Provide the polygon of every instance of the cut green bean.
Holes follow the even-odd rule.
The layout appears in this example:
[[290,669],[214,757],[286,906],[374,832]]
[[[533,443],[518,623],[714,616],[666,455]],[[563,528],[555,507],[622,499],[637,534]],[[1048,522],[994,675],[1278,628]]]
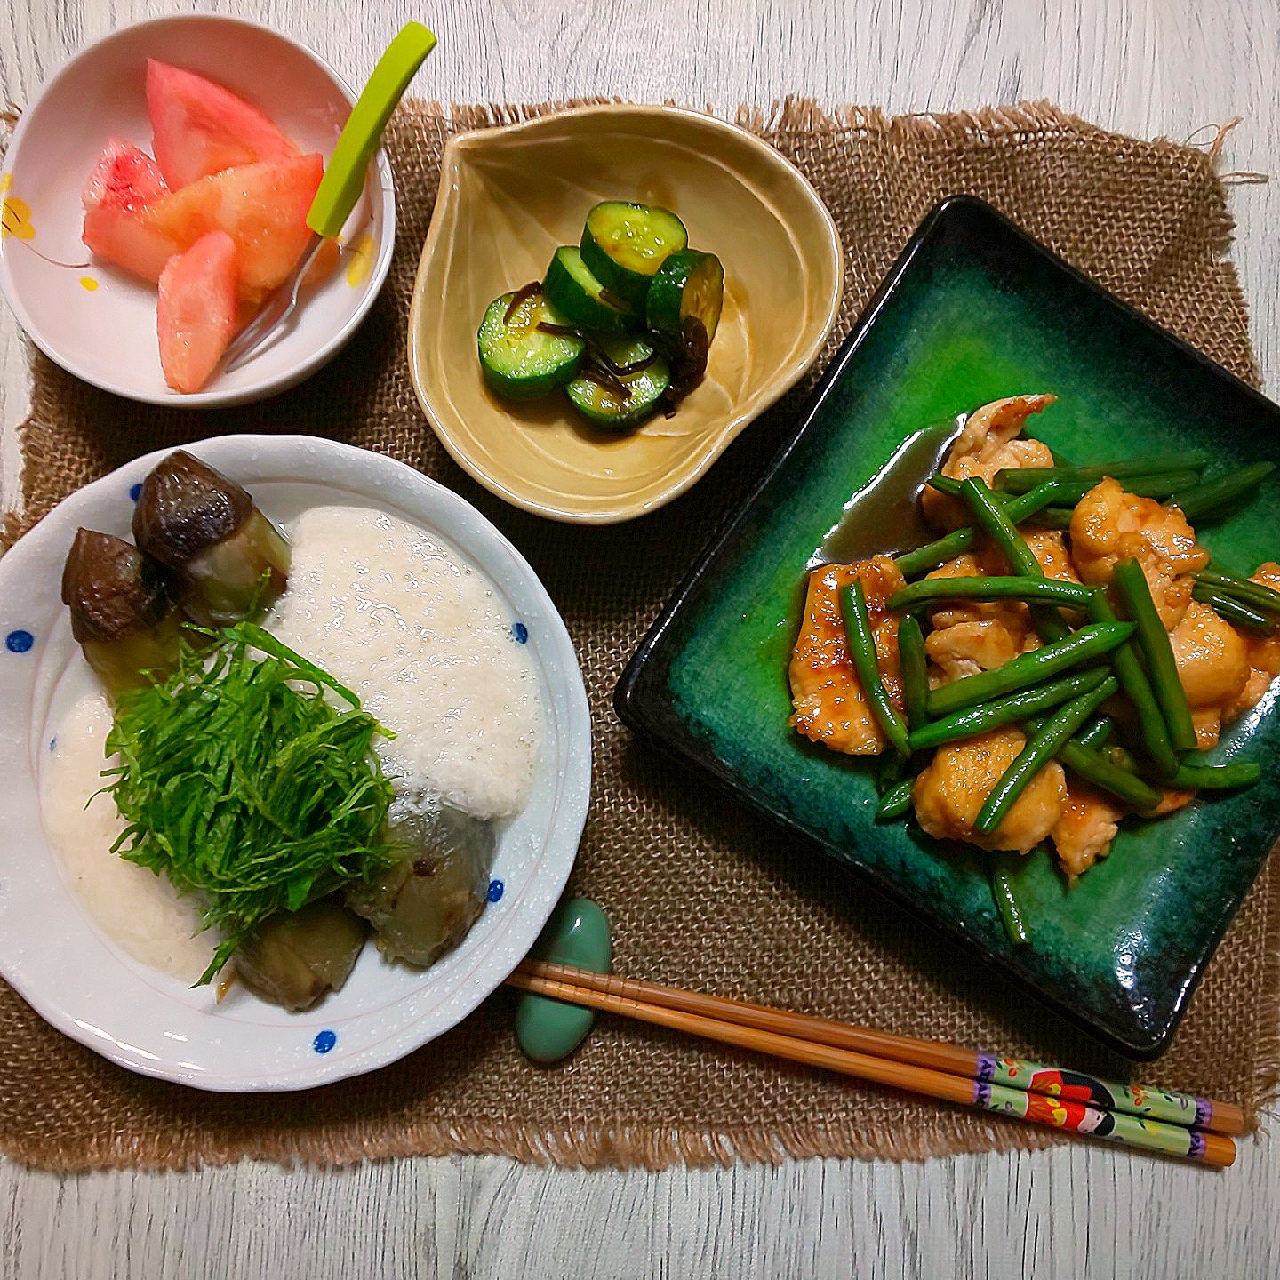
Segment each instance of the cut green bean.
[[1064,639],[1020,655],[1000,667],[950,682],[931,691],[929,697],[929,715],[935,718],[1032,686],[1109,652],[1134,633],[1134,625],[1128,622],[1090,624]]
[[1095,590],[1075,582],[1046,578],[1039,574],[1034,576],[1017,575],[952,577],[919,580],[898,591],[887,600],[887,608],[893,611],[906,611],[931,605],[941,600],[961,599],[987,601],[1007,599],[1061,604],[1081,608],[1087,608]]
[[1004,773],[984,802],[974,823],[974,830],[988,835],[999,826],[1032,778],[1049,763],[1105,700],[1119,690],[1118,680],[1108,675],[1098,687],[1073,699],[1054,714],[1036,731]]
[[1028,517],[1024,523],[1034,528],[1064,530],[1069,529],[1075,508],[1059,506],[1047,506]]
[[1261,768],[1256,762],[1238,761],[1212,764],[1196,759],[1185,759],[1168,781],[1169,786],[1178,789],[1238,789],[1253,785],[1260,778]]
[[[1146,748],[1162,774],[1171,773],[1178,765],[1164,712],[1156,698],[1132,638],[1112,651],[1111,662],[1123,691],[1136,712]],[[1097,592],[1090,603],[1090,615],[1096,623],[1116,622],[1116,616],[1103,592]]]
[[1171,496],[1170,504],[1178,507],[1190,523],[1216,516],[1256,488],[1276,467],[1272,462],[1258,462],[1213,480],[1204,482]]
[[1073,741],[1084,747],[1095,748],[1103,746],[1109,739],[1115,727],[1115,721],[1108,715],[1099,715],[1074,736]]
[[[943,537],[895,558],[895,564],[905,577],[910,578],[933,569],[965,553],[979,541],[980,531],[971,525],[953,531]],[[1009,501],[1005,509],[1010,520],[1016,525],[1047,506],[1054,500],[1057,490],[1051,481]]]
[[1280,614],[1280,592],[1265,585],[1215,567],[1211,565],[1194,575],[1197,583],[1208,586],[1222,593],[1252,606],[1262,612]]
[[998,470],[994,478],[994,489],[1009,493],[1023,493],[1049,480],[1061,480],[1068,483],[1090,482],[1088,488],[1108,477],[1120,480],[1137,476],[1146,477],[1178,472],[1201,472],[1214,458],[1209,450],[1194,450],[1181,453],[1144,456],[1080,466],[1030,467]]
[[1016,945],[1025,945],[1028,941],[1030,936],[1026,926],[1025,914],[1018,900],[1009,874],[997,864],[993,868],[991,875],[991,886],[994,899],[1011,941]]
[[911,750],[922,750],[983,733],[1003,725],[1025,721],[1028,717],[1050,710],[1069,700],[1098,687],[1107,677],[1106,670],[1087,670],[1027,689],[1013,695],[974,706],[927,724],[919,730],[913,729],[908,739]]
[[881,799],[876,812],[876,820],[880,822],[894,820],[903,816],[910,807],[915,778],[905,778],[887,791]]
[[852,662],[873,714],[889,743],[904,756],[908,754],[907,728],[887,694],[877,666],[875,645],[861,581],[855,578],[852,584],[841,591],[839,597]]
[[[971,476],[961,482],[961,496],[974,514],[976,524],[988,534],[1004,556],[1014,574],[1039,578],[1044,578],[1043,569],[1031,548],[1019,532],[1007,513],[1005,506],[994,498],[991,491],[980,477]],[[1070,634],[1070,629],[1058,610],[1051,606],[1032,609],[1032,619],[1041,638],[1047,642],[1061,640]]]
[[1155,809],[1163,799],[1163,793],[1150,785],[1135,774],[1107,760],[1094,749],[1074,740],[1065,744],[1058,753],[1059,762],[1072,774],[1095,788],[1114,795],[1139,812],[1148,813]]
[[897,636],[903,697],[909,730],[922,728],[928,721],[928,694],[927,657],[922,629],[917,619],[909,613],[900,620]]
[[905,757],[896,751],[891,750],[882,753],[879,758],[879,763],[876,774],[876,783],[877,793],[882,797],[900,783],[904,777],[907,761]]
[[1192,595],[1195,600],[1208,605],[1222,618],[1231,624],[1265,636],[1274,634],[1277,627],[1277,618],[1259,610],[1244,602],[1204,584],[1198,583],[1193,588]]
[[1189,706],[1180,679],[1170,640],[1154,604],[1144,572],[1136,560],[1125,560],[1115,565],[1114,582],[1126,612],[1136,625],[1135,640],[1144,657],[1154,697],[1163,714],[1173,748],[1177,753],[1194,749],[1197,741]]

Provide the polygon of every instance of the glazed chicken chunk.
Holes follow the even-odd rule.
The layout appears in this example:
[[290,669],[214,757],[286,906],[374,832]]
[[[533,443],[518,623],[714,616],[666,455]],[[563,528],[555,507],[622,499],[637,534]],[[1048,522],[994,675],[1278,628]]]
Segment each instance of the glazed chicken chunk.
[[1117,563],[1131,558],[1138,561],[1146,577],[1154,603],[1166,630],[1177,626],[1189,604],[1194,583],[1191,575],[1208,565],[1209,554],[1196,543],[1194,531],[1179,509],[1126,492],[1118,481],[1108,477],[1083,496],[1073,512],[1069,530],[1071,555],[1082,581],[1090,585],[1109,586]]
[[[977,475],[991,485],[998,470],[1026,467],[1052,467],[1052,453],[1044,443],[1021,437],[1027,418],[1055,403],[1054,395],[1026,395],[1006,398],[984,406],[972,414],[949,452],[941,474],[959,480]],[[952,529],[971,522],[964,501],[926,487],[921,499],[926,519],[940,529]]]
[[896,635],[897,617],[886,612],[885,601],[906,583],[891,557],[880,556],[850,565],[828,565],[813,571],[809,578],[803,622],[788,669],[794,712],[790,722],[800,734],[833,750],[852,755],[876,755],[884,749],[885,739],[853,668],[840,608],[839,593],[857,578],[862,582],[877,653],[877,662],[887,693],[900,707],[901,697]]
[[1025,745],[1027,738],[1017,727],[1009,726],[940,747],[914,784],[913,799],[917,819],[924,830],[935,838],[960,840],[990,850],[1008,850],[1026,854],[1048,836],[1062,816],[1068,795],[1062,767],[1054,760],[1036,774],[993,832],[985,834],[974,831],[974,824],[988,796]]

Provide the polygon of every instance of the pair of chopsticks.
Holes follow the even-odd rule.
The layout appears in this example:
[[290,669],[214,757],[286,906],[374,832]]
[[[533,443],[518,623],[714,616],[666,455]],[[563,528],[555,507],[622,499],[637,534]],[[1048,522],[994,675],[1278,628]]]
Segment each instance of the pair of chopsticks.
[[911,1092],[1213,1166],[1228,1167],[1235,1161],[1235,1144],[1229,1135],[1244,1132],[1244,1115],[1238,1107],[1185,1094],[1121,1084],[1020,1059],[1001,1057],[948,1044],[899,1036],[798,1013],[535,960],[526,960],[506,979],[508,985],[549,998],[655,1024],[738,1047],[818,1067]]

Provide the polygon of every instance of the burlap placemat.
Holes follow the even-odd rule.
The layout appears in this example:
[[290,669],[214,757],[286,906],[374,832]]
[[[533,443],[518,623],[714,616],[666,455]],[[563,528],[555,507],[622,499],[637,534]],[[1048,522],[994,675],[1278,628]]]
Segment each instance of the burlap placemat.
[[[403,358],[410,289],[432,208],[443,141],[452,131],[521,117],[522,108],[441,110],[410,102],[398,111],[387,139],[398,181],[399,243],[388,287],[345,355],[293,393],[252,408],[205,415],[146,408],[92,390],[36,356],[32,414],[22,433],[27,524],[76,487],[140,453],[220,432],[317,433],[389,453],[436,477],[477,505],[526,553],[566,618],[586,675],[594,726],[593,803],[570,890],[602,902],[614,922],[618,972],[1126,1076],[1127,1066],[926,931],[897,908],[630,739],[608,700],[625,662],[720,513],[742,498],[792,424],[802,388],[745,434],[692,493],[650,517],[613,528],[576,528],[543,521],[507,506],[471,482],[448,458],[419,411]],[[455,1031],[384,1071],[296,1096],[212,1096],[128,1074],[51,1030],[7,987],[0,989],[0,1150],[15,1159],[59,1170],[188,1166],[248,1157],[332,1164],[390,1155],[488,1152],[573,1165],[659,1165],[824,1155],[903,1157],[1047,1144],[1056,1135],[605,1018],[573,1059],[549,1070],[530,1066],[511,1036],[513,995],[501,990]],[[887,118],[872,110],[828,116],[802,103],[741,116],[810,178],[838,222],[847,254],[847,296],[834,348],[926,210],[949,192],[979,193],[1077,266],[1244,378],[1257,383],[1241,296],[1225,253],[1232,225],[1212,155],[1195,148],[1110,135],[1044,105],[940,118]],[[1253,889],[1207,974],[1171,1050],[1144,1078],[1240,1103],[1252,1119],[1275,1085],[1280,974],[1280,866],[1274,864]]]

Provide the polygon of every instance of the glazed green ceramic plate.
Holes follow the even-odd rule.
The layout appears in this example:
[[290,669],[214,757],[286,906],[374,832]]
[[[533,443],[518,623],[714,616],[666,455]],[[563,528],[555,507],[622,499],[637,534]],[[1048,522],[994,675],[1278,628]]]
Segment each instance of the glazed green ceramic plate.
[[[747,800],[1025,982],[1038,996],[1131,1057],[1152,1057],[1164,1048],[1210,955],[1280,832],[1280,717],[1274,714],[1277,686],[1224,736],[1218,758],[1256,758],[1265,770],[1260,784],[1245,792],[1202,801],[1163,821],[1124,824],[1110,854],[1070,889],[1042,849],[1021,860],[1016,889],[1029,910],[1032,941],[1012,946],[991,899],[985,855],[963,845],[933,841],[912,824],[876,824],[873,766],[810,746],[792,731],[786,665],[799,623],[805,566],[846,505],[912,434],[1008,394],[1052,391],[1060,400],[1035,422],[1036,434],[1076,463],[1193,447],[1211,447],[1224,469],[1263,458],[1280,463],[1280,408],[1074,272],[982,203],[962,196],[937,207],[917,232],[815,393],[800,427],[751,499],[691,573],[649,633],[615,691],[615,707],[629,726],[706,769]],[[1244,570],[1280,555],[1280,482],[1273,476],[1255,501],[1200,538],[1223,563]],[[884,550],[904,549],[887,520]]]

